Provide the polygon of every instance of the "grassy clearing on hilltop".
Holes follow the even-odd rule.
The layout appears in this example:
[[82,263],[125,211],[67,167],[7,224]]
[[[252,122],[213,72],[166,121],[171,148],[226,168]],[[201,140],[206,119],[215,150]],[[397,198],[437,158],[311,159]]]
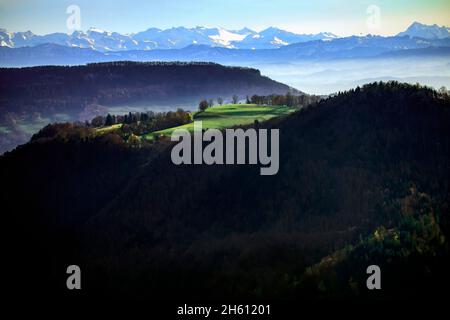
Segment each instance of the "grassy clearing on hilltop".
[[[202,121],[202,127],[205,129],[213,128],[220,129],[229,128],[241,125],[247,125],[252,123],[256,120],[261,122],[272,118],[290,114],[299,109],[282,106],[263,106],[252,104],[229,104],[221,106],[215,106],[207,109],[206,111],[194,113],[193,118],[196,121]],[[155,135],[162,135],[167,136],[177,129],[186,129],[192,133],[194,129],[194,123],[193,122],[181,126],[169,128],[144,135],[144,138],[151,140],[153,139]]]

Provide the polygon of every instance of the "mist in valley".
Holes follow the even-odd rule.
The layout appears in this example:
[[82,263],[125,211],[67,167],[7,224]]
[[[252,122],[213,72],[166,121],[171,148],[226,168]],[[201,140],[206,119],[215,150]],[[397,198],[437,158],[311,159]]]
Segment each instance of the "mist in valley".
[[250,66],[260,69],[262,74],[289,85],[306,93],[324,95],[347,90],[370,82],[395,80],[414,84],[418,83],[438,89],[443,86],[450,88],[450,57],[421,57],[413,58],[402,58],[350,59],[311,61],[300,61],[283,64],[259,64]]

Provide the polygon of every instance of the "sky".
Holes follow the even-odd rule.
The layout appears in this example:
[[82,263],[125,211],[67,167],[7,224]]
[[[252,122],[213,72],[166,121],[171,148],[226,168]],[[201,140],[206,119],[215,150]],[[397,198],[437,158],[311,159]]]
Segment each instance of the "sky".
[[[32,31],[37,34],[45,34],[55,32],[65,32],[70,33],[75,29],[87,30],[91,27],[122,33],[134,33],[145,30],[151,27],[168,28],[180,26],[189,27],[203,26],[208,27],[220,27],[235,30],[247,27],[259,31],[272,26],[298,33],[331,32],[341,36],[368,34],[393,35],[406,29],[412,22],[416,21],[427,24],[434,24],[450,26],[450,0],[348,0],[344,1],[330,0],[165,0],[106,1],[98,0],[0,0],[0,27],[12,31]],[[73,9],[73,5],[80,9],[76,24],[67,22],[69,18],[73,18],[74,11],[67,12],[69,7]]]

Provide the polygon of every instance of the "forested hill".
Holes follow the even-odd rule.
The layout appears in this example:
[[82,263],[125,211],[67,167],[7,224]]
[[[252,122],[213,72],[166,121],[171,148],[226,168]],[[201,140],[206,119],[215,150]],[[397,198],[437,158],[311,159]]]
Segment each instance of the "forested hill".
[[[448,279],[448,240],[450,236],[450,101],[448,96],[427,88],[391,82],[371,84],[321,101],[282,120],[276,119],[261,125],[280,129],[280,169],[277,175],[263,177],[256,166],[173,166],[168,151],[129,148],[115,136],[90,138],[80,133],[36,140],[0,158],[2,181],[9,188],[1,196],[6,222],[15,233],[12,249],[14,261],[26,268],[36,252],[45,276],[45,287],[50,289],[52,281],[64,288],[55,272],[73,261],[80,261],[87,276],[83,294],[125,295],[139,297],[266,297],[291,298],[296,297],[351,296],[386,297],[431,296],[438,293],[437,286]],[[366,267],[372,264],[380,265],[383,271],[383,288],[381,296],[366,290]]]
[[0,154],[28,141],[32,135],[49,123],[72,121],[90,121],[97,116],[105,116],[108,112],[113,113],[128,112],[128,110],[147,111],[175,110],[179,107],[186,109],[195,109],[201,99],[212,99],[216,100],[220,97],[223,101],[231,101],[234,95],[243,100],[246,96],[259,95],[284,94],[288,91],[300,93],[288,86],[262,76],[258,70],[240,67],[227,67],[213,63],[159,62],[109,62],[76,66],[45,66],[26,68],[0,68]]
[[55,112],[80,111],[89,104],[96,104],[110,106],[114,105],[140,103],[169,105],[173,103],[188,102],[194,103],[203,98],[216,98],[220,96],[229,100],[233,94],[243,98],[247,95],[259,94],[266,95],[274,93],[285,94],[290,88],[286,85],[279,83],[261,75],[259,71],[255,69],[236,67],[227,67],[212,63],[152,62],[145,63],[131,62],[110,62],[84,65],[80,66],[48,66],[25,68],[0,68],[0,105],[3,112],[39,112],[43,114]]

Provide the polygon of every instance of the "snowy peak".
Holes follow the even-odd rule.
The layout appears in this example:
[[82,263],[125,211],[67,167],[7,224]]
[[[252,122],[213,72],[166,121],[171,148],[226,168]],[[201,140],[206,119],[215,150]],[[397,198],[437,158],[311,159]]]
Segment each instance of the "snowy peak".
[[436,24],[432,25],[428,25],[422,24],[418,22],[414,22],[408,27],[406,31],[400,33],[396,36],[408,36],[412,38],[417,37],[417,38],[432,39],[442,39],[450,37],[450,28],[443,26],[441,27]]
[[102,34],[106,33],[107,34],[108,32],[104,30],[94,27],[92,27],[88,29],[87,33],[98,33]]
[[225,47],[231,48],[235,48],[234,47],[232,43],[237,41],[238,42],[243,40],[246,36],[245,34],[240,34],[231,32],[226,30],[222,28],[220,28],[217,35],[212,35],[208,37],[214,41],[214,43],[215,43]]

